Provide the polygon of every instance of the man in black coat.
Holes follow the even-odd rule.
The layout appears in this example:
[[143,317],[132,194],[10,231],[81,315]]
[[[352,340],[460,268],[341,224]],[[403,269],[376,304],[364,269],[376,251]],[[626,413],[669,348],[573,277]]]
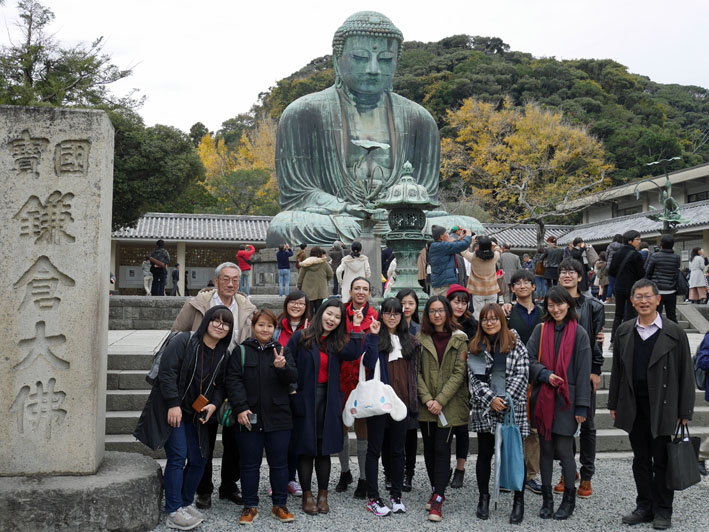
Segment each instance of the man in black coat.
[[673,249],[674,245],[674,235],[666,234],[661,237],[660,250],[650,256],[649,261],[647,266],[646,277],[654,282],[658,287],[661,297],[661,301],[657,311],[661,314],[664,306],[667,318],[677,323],[676,309],[677,295],[677,278],[679,273],[680,263],[680,256],[674,253]]
[[611,345],[614,341],[615,333],[619,325],[624,321],[635,317],[636,313],[630,301],[631,289],[634,283],[645,276],[644,261],[638,250],[640,246],[640,233],[634,230],[630,230],[623,234],[623,247],[614,253],[613,260],[609,269],[609,274],[615,278],[614,290],[613,294],[615,298],[615,312],[611,335]]
[[[592,355],[591,382],[591,402],[586,419],[581,425],[580,434],[580,472],[581,482],[577,495],[581,498],[589,498],[592,493],[591,480],[595,472],[596,444],[596,431],[594,420],[596,405],[596,392],[600,382],[603,363],[603,329],[605,322],[605,309],[604,304],[592,297],[587,297],[581,293],[582,280],[585,275],[585,269],[580,261],[570,258],[562,260],[559,266],[559,284],[567,290],[576,303],[576,311],[578,315],[578,324],[584,328],[589,338]],[[554,489],[556,493],[564,493],[563,476],[561,481]]]
[[636,508],[622,519],[623,523],[629,525],[652,521],[655,529],[662,530],[670,528],[674,492],[666,486],[667,446],[678,422],[685,424],[692,418],[695,396],[695,387],[692,362],[687,335],[677,324],[669,320],[663,320],[657,311],[661,299],[657,286],[649,279],[641,279],[633,285],[631,293],[632,302],[638,314],[637,320],[626,321],[618,329],[614,347],[608,406],[616,427],[628,432],[633,454],[633,473],[637,489]]

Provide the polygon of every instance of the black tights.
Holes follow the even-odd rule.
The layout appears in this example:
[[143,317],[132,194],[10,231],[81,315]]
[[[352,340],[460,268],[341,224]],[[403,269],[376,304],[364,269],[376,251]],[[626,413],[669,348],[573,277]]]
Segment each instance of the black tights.
[[556,434],[552,434],[551,439],[547,440],[540,436],[539,440],[540,444],[540,468],[542,483],[543,486],[551,486],[552,481],[553,463],[555,456],[560,461],[562,469],[562,474],[564,478],[565,486],[570,487],[575,486],[576,464],[573,448],[574,439],[573,436],[564,436]]
[[[491,473],[491,465],[495,447],[495,437],[493,433],[483,432],[477,432],[478,446],[478,453],[476,465],[476,476],[479,494],[489,494],[489,484]],[[524,477],[526,480],[526,463],[525,466],[525,473]]]
[[318,490],[327,490],[328,488],[331,466],[331,461],[330,456],[322,456],[322,439],[318,439],[317,444],[317,449],[318,455],[314,457],[312,456],[300,455],[298,461],[298,474],[303,491],[312,491],[311,486],[312,482],[313,464],[314,462],[317,480]]
[[[418,438],[418,428],[407,429],[405,444],[405,473],[413,476],[415,470],[416,462]],[[391,469],[391,453],[390,442],[387,431],[385,435],[382,452],[381,460],[385,476],[389,477]]]

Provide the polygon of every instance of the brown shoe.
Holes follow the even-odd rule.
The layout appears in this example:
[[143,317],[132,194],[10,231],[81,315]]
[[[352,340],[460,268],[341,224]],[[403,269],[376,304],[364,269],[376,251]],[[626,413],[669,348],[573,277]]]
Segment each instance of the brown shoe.
[[[559,482],[553,489],[554,493],[561,494],[563,494],[565,490],[565,484],[563,475],[562,475]],[[578,472],[577,471],[575,478],[576,482],[578,482],[580,477],[579,476]]]
[[294,515],[290,512],[288,510],[285,506],[280,507],[275,505],[272,509],[272,516],[282,522],[289,522],[294,521]]
[[312,491],[304,491],[302,499],[302,508],[305,513],[311,515],[315,515],[319,512],[315,502]]
[[592,494],[591,480],[581,480],[579,488],[577,492],[577,496],[581,498],[589,498]]
[[328,498],[327,500],[328,490],[318,490],[317,503],[317,511],[320,513],[328,513],[329,511]]
[[239,521],[240,525],[248,525],[252,524],[254,520],[258,517],[258,511],[256,508],[252,508],[244,507]]

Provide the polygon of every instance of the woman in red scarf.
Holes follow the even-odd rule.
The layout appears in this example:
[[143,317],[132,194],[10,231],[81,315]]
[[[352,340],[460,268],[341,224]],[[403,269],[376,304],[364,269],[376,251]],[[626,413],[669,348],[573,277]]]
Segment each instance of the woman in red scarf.
[[[590,403],[591,389],[590,385],[591,357],[590,343],[586,332],[578,323],[574,300],[562,286],[554,286],[548,289],[544,302],[545,317],[543,323],[536,326],[527,345],[530,360],[529,381],[532,385],[530,405],[530,417],[533,427],[538,428],[540,439],[540,466],[542,481],[543,504],[540,513],[540,518],[562,520],[571,516],[575,507],[576,490],[575,486],[576,468],[573,449],[573,438],[579,424],[585,421]],[[553,461],[555,456],[560,460],[566,488],[560,507],[553,512],[552,477]]]
[[[345,306],[345,310],[347,330],[350,334],[354,332],[368,333],[373,320],[378,320],[378,313],[369,303],[369,298],[371,294],[371,283],[364,277],[356,277],[352,282],[349,289],[350,300]],[[357,455],[359,470],[359,478],[354,494],[354,498],[366,499],[365,465],[367,448],[367,432],[365,419],[355,419],[354,429],[357,441]],[[344,395],[345,402],[358,383],[360,359],[354,361],[342,363],[340,373],[341,389]],[[348,429],[343,423],[344,437],[343,449],[339,454],[339,459],[341,466],[341,476],[335,488],[336,492],[344,492],[353,480],[349,465]],[[362,315],[361,325],[355,328],[353,321],[355,315]]]

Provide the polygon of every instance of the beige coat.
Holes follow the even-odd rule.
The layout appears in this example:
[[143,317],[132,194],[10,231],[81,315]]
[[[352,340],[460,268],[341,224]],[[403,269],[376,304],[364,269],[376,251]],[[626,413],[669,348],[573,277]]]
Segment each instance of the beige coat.
[[300,263],[298,275],[297,287],[305,293],[311,301],[315,300],[324,299],[329,296],[328,282],[333,276],[333,272],[325,257],[309,257]]
[[[195,296],[190,298],[185,302],[172,327],[172,331],[197,331],[206,312],[212,305],[212,298],[216,290],[216,288],[202,291]],[[238,312],[235,318],[238,325],[238,338],[233,337],[229,347],[230,351],[237,344],[242,342],[252,335],[251,324],[251,320],[257,309],[244,294],[238,293],[234,296],[238,308]]]
[[348,255],[343,258],[341,263],[336,272],[339,284],[341,288],[342,299],[343,303],[349,302],[350,298],[349,294],[352,281],[358,277],[364,277],[369,279],[371,275],[371,271],[369,262],[367,256],[361,255],[355,258],[351,255]]
[[495,249],[493,258],[486,261],[481,260],[474,252],[468,251],[464,251],[460,254],[471,263],[471,272],[469,278],[467,287],[471,294],[479,296],[490,296],[497,295],[499,291],[499,287],[496,276],[496,266],[497,262],[500,258],[500,254],[499,250]]

